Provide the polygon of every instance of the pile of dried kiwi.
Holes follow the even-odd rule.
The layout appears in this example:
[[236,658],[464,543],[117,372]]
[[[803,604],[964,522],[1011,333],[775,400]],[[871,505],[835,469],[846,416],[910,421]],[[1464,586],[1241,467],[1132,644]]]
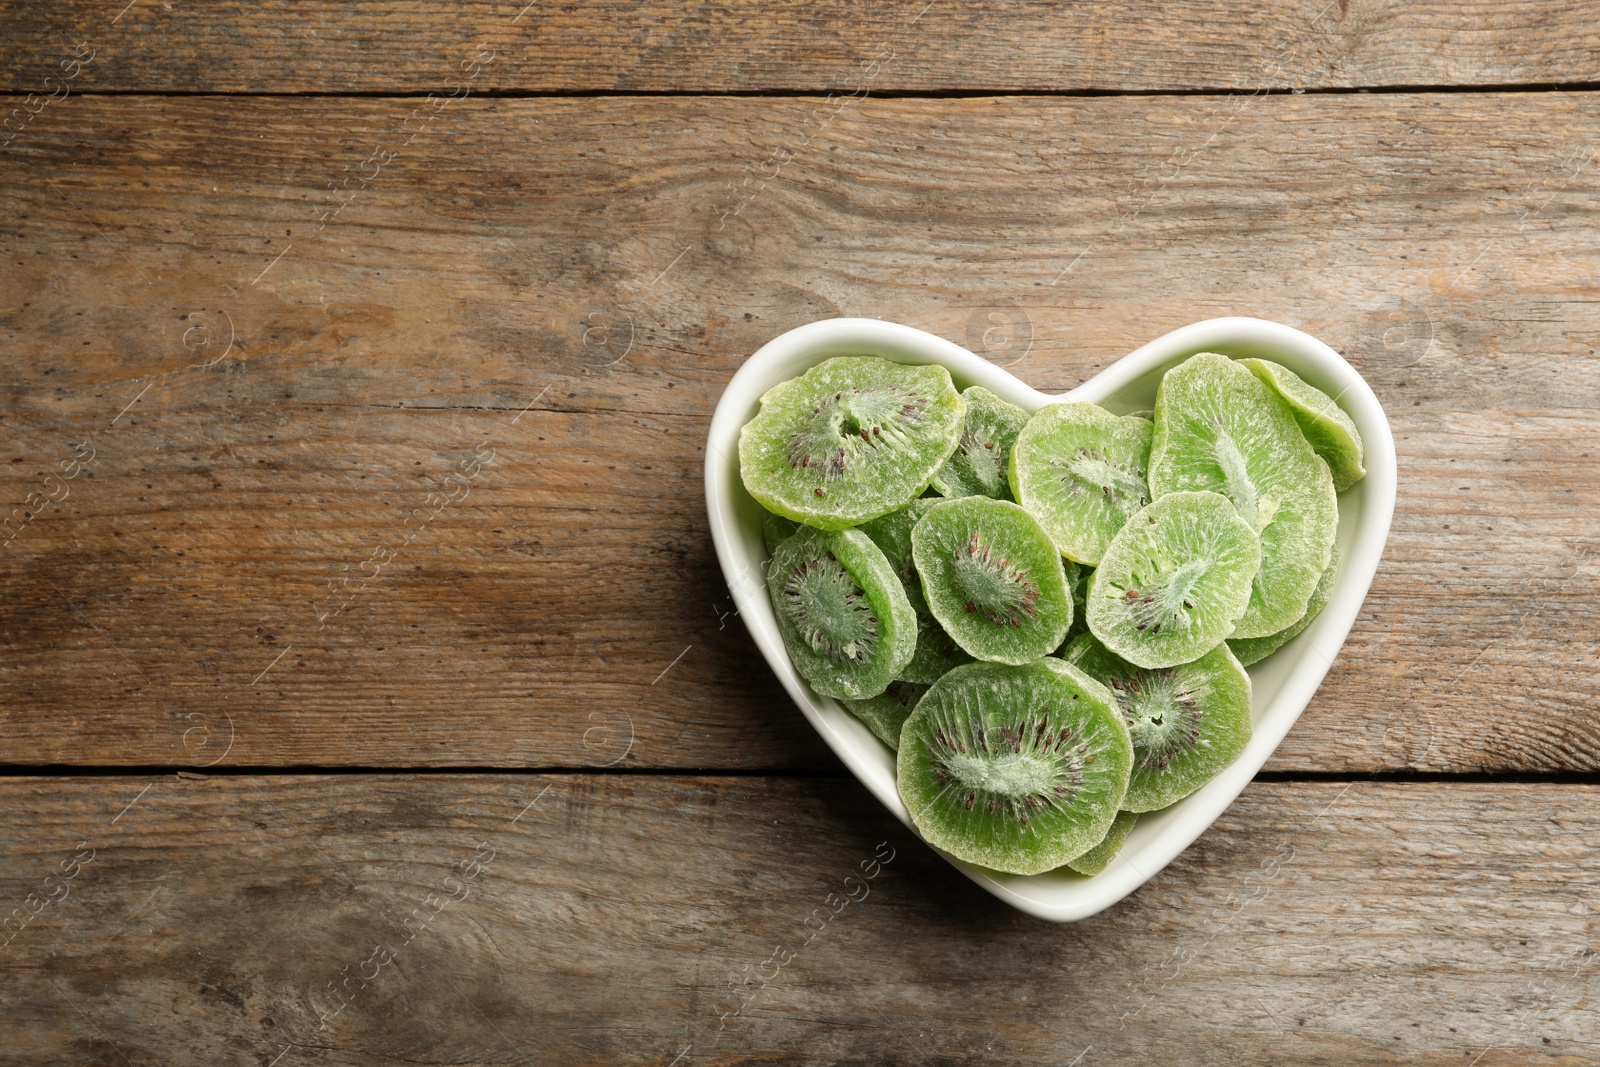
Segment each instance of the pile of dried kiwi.
[[1199,353],[1164,374],[1152,413],[1119,416],[1088,403],[1053,404],[1030,415],[978,386],[959,392],[944,367],[902,365],[869,355],[830,359],[767,392],[740,437],[740,467],[747,491],[766,508],[767,581],[780,631],[794,666],[817,693],[839,699],[898,755],[898,791],[923,838],[961,859],[1000,871],[1029,875],[1062,867],[1091,876],[1110,864],[1140,813],[1164,808],[1198,789],[1242,752],[1251,736],[1251,681],[1244,668],[1296,636],[1325,605],[1336,569],[1337,494],[1363,476],[1361,440],[1353,422],[1330,398],[1274,362]]

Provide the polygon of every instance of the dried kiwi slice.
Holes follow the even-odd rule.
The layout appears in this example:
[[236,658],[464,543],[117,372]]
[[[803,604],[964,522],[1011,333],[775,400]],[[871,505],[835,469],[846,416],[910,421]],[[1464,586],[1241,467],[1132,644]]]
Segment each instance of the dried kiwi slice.
[[911,660],[900,672],[900,679],[929,685],[954,667],[973,662],[974,658],[956,643],[926,608],[926,603],[919,590],[916,602],[922,605],[918,620],[919,626],[915,653]]
[[1039,524],[1017,504],[976,496],[934,504],[912,530],[913,556],[931,613],[960,647],[978,659],[1013,664],[1024,664],[1058,648],[1072,620],[1072,605],[1061,557]]
[[1165,374],[1157,393],[1155,429],[1150,458],[1149,484],[1156,497],[1179,491],[1214,491],[1227,497],[1261,540],[1261,567],[1252,587],[1250,603],[1233,636],[1254,637],[1277,633],[1302,616],[1313,589],[1328,563],[1336,530],[1337,503],[1329,469],[1308,444],[1286,402],[1236,361],[1217,354],[1198,354]]
[[866,725],[882,741],[892,749],[898,749],[901,728],[922,696],[927,692],[929,686],[905,681],[893,681],[883,694],[863,700],[842,700],[846,708]]
[[1119,811],[1109,830],[1101,842],[1066,864],[1068,868],[1080,874],[1091,876],[1103,871],[1121,849],[1137,821],[1138,814],[1124,810]]
[[1251,358],[1238,361],[1287,403],[1309,444],[1329,465],[1336,491],[1342,492],[1364,476],[1364,447],[1359,431],[1351,418],[1325,393],[1307,383],[1287,368],[1270,361]]
[[1207,492],[1181,492],[1165,495],[1132,517],[1110,544],[1090,582],[1085,613],[1090,631],[1108,648],[1141,667],[1160,668],[1188,662],[1205,654],[1229,636],[1251,600],[1252,580],[1262,564],[1259,540],[1225,496]]
[[948,670],[973,660],[945,632],[929,610],[913,560],[911,532],[918,519],[940,499],[936,498],[917,498],[902,509],[862,524],[858,529],[869,536],[880,549],[901,581],[918,620],[917,645],[912,658],[898,676],[902,680],[929,685]]
[[1241,663],[1247,667],[1263,659],[1303,632],[1326,605],[1331,594],[1336,578],[1340,555],[1336,545],[1328,568],[1324,572],[1309,601],[1306,613],[1301,619],[1284,630],[1272,635],[1256,638],[1229,638],[1227,643]]
[[795,668],[819,695],[862,700],[882,693],[910,659],[915,648],[916,616],[900,583],[883,554],[866,535],[855,530],[825,532],[803,527],[778,547],[767,570],[768,587],[781,637]]
[[762,523],[763,543],[769,557],[774,553],[778,545],[796,532],[798,525],[794,521],[770,512],[764,512]]
[[902,730],[897,771],[897,788],[915,826],[927,841],[959,858],[994,870],[1031,875],[1061,866],[1102,840],[1112,825],[1126,789],[1133,754],[1128,733],[1105,688],[1063,661],[1047,657],[1022,666],[976,663],[951,670],[925,693]]
[[830,531],[850,527],[897,509],[919,495],[958,445],[965,404],[943,366],[906,366],[872,356],[831,358],[762,395],[759,414],[742,428],[740,436],[740,470],[747,491],[767,509],[801,523]]
[[932,480],[932,485],[943,497],[952,498],[977,495],[998,499],[1012,499],[1008,469],[1011,450],[1019,432],[1028,419],[1027,413],[982,387],[972,386],[961,393],[967,405],[964,423],[957,448]]
[[1242,753],[1251,736],[1251,682],[1243,667],[1223,643],[1193,662],[1152,670],[1140,668],[1113,654],[1089,633],[1072,642],[1063,659],[1109,687],[1131,735],[1135,759],[1123,808],[1137,813],[1161,809],[1196,791]]
[[1094,568],[1080,565],[1070,560],[1064,560],[1069,590],[1074,606],[1072,622],[1061,646],[1057,649],[1056,654],[1060,655],[1077,635],[1088,632],[1086,617],[1086,601],[1088,586],[1094,572]]
[[1089,565],[1098,564],[1107,544],[1132,514],[1152,501],[1146,479],[1152,436],[1152,423],[1133,416],[1116,416],[1091,403],[1067,403],[1046,406],[1035,413],[1019,435],[1012,452],[1012,484],[1018,501],[1039,520],[1064,556]]

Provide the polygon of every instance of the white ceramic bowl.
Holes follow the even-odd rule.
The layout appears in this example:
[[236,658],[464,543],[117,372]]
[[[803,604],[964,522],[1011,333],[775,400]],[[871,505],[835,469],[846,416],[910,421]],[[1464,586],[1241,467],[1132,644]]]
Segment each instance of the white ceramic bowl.
[[837,755],[897,818],[911,826],[895,785],[895,755],[834,700],[814,694],[793,668],[783,647],[762,576],[761,508],[743,489],[738,467],[738,434],[756,413],[762,393],[834,355],[869,354],[908,364],[942,364],[961,388],[978,384],[1028,411],[1062,400],[1091,401],[1119,413],[1151,407],[1161,374],[1191,354],[1208,350],[1236,357],[1257,356],[1281,363],[1330,395],[1352,416],[1365,441],[1367,476],[1340,496],[1339,543],[1343,562],[1327,607],[1300,636],[1252,668],[1254,736],[1243,754],[1202,789],[1167,809],[1142,816],[1119,856],[1103,873],[1087,879],[1064,869],[1030,877],[998,873],[945,856],[966,875],[1002,900],[1024,911],[1055,922],[1083,919],[1115,903],[1155,874],[1205,831],[1260,769],[1304,709],[1332,663],[1359,611],[1384,547],[1395,501],[1396,461],[1390,426],[1372,390],[1352,367],[1327,345],[1294,328],[1258,319],[1231,317],[1198,322],[1152,341],[1063,396],[1045,395],[954,343],[910,327],[872,319],[844,318],[813,322],[775,338],[750,357],[728,384],[712,419],[706,453],[706,496],[713,541],[733,598],[760,651],[802,712]]

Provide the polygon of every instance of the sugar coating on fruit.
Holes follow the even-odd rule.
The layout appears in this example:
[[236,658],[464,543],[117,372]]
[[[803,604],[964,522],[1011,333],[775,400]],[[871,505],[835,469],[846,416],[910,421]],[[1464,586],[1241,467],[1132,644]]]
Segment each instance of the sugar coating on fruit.
[[1091,634],[1076,639],[1063,654],[1065,659],[1108,687],[1129,731],[1134,751],[1134,765],[1123,807],[1136,813],[1165,807],[1201,787],[1243,751],[1251,735],[1251,686],[1249,677],[1224,643],[1190,663],[1155,669],[1141,668],[1113,654]]
[[762,397],[760,411],[740,432],[740,469],[747,491],[770,511],[821,529],[844,529],[898,509],[920,494],[958,445],[965,404],[943,366],[904,366],[872,356],[830,358],[797,378],[776,386]]
[[1031,516],[1015,503],[975,496],[937,504],[929,509],[913,530],[913,555],[929,609],[951,638],[967,653],[980,659],[1017,664],[1025,663],[1057,648],[1072,620],[1072,604],[1061,559],[1052,542]]
[[979,663],[954,669],[927,691],[902,730],[897,782],[914,824],[926,839],[964,860],[1011,873],[1030,874],[1056,868],[1099,841],[1113,822],[1125,788],[1133,754],[1127,733],[1101,686],[1057,659],[1040,660],[1020,666]]
[[915,646],[917,620],[907,596],[880,549],[865,535],[852,529],[827,533],[804,526],[778,547],[768,568],[767,583],[779,630],[795,668],[821,695],[860,699],[880,694],[910,660]]
[[1027,413],[982,387],[974,386],[961,393],[967,405],[959,445],[933,479],[932,485],[943,497],[952,498],[979,495],[1008,500],[1011,495],[1008,468],[1013,443],[1028,418]]
[[1112,537],[1130,517],[1152,500],[1146,478],[1153,428],[1147,420],[1126,416],[1116,416],[1093,404],[1069,403],[1046,406],[1034,414],[1020,433],[1012,454],[1012,481],[1019,502],[1040,521],[1063,555],[1082,563],[1096,565]]
[[1215,493],[1180,492],[1163,496],[1131,518],[1112,541],[1090,582],[1085,613],[1090,631],[1108,648],[1139,666],[1150,668],[1171,666],[1198,658],[1227,638],[1249,603],[1253,579],[1262,563],[1259,539],[1225,497]]
[[[879,449],[889,449],[906,444],[905,425],[921,421],[930,398],[913,389],[895,384],[849,388],[828,397],[822,397],[787,439],[787,458],[795,468],[815,467],[825,482],[842,479],[848,471],[870,462],[868,455]],[[890,436],[883,438],[886,425]]]
[[1312,449],[1286,402],[1237,362],[1219,354],[1199,354],[1166,373],[1158,390],[1148,481],[1155,497],[1182,491],[1210,491],[1224,495],[1260,538],[1262,558],[1245,615],[1238,621],[1235,637],[1261,636],[1279,631],[1304,614],[1308,599],[1328,561],[1337,525],[1337,506],[1332,478],[1326,465]]
[[1329,464],[1336,490],[1341,492],[1365,476],[1364,447],[1360,433],[1353,420],[1327,394],[1306,382],[1292,371],[1278,363],[1260,359],[1241,359],[1240,363],[1286,401],[1312,449]]

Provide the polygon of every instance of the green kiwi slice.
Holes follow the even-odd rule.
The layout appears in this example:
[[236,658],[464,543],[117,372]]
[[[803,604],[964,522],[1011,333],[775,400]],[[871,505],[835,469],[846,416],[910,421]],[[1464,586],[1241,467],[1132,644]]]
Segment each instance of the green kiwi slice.
[[916,828],[927,841],[963,860],[1003,872],[1031,875],[1059,867],[1101,841],[1112,825],[1126,789],[1133,758],[1128,732],[1105,687],[1059,659],[1045,658],[1020,666],[976,662],[950,671],[924,694],[901,731],[896,785]]
[[1178,492],[1163,496],[1133,516],[1112,541],[1089,584],[1085,612],[1089,629],[1106,647],[1139,666],[1153,669],[1186,663],[1202,656],[1228,637],[1250,603],[1254,578],[1261,566],[1260,540],[1225,496],[1208,492]]
[[1068,868],[1082,875],[1091,876],[1102,872],[1121,849],[1137,821],[1138,814],[1124,810],[1119,811],[1105,837],[1096,845],[1081,855],[1067,862]]
[[1122,808],[1140,813],[1163,808],[1196,791],[1241,754],[1251,738],[1251,682],[1243,667],[1224,643],[1190,663],[1152,670],[1140,668],[1113,654],[1090,634],[1074,640],[1063,659],[1108,686],[1130,732],[1135,761]]
[[883,694],[863,700],[843,700],[844,706],[867,726],[882,741],[892,749],[897,749],[903,724],[930,686],[904,681],[893,681]]
[[1363,442],[1355,423],[1328,395],[1306,382],[1289,369],[1271,361],[1252,358],[1238,361],[1286,402],[1310,445],[1329,465],[1336,491],[1341,492],[1365,476]]
[[1328,567],[1321,577],[1309,601],[1305,615],[1289,627],[1275,634],[1257,638],[1229,638],[1227,644],[1241,663],[1247,667],[1263,659],[1303,632],[1326,605],[1330,596],[1336,579],[1339,560],[1339,552],[1336,545]]
[[919,625],[916,648],[911,661],[900,671],[900,679],[923,684],[930,684],[949,670],[960,665],[973,662],[974,658],[956,643],[926,608],[926,603],[919,590],[916,602],[923,605],[918,619]]
[[1088,632],[1086,613],[1086,599],[1089,584],[1096,568],[1076,564],[1073,560],[1065,560],[1070,595],[1074,604],[1073,619],[1062,645],[1057,651],[1058,656],[1072,640],[1079,634]]
[[966,412],[958,446],[932,480],[932,486],[946,499],[980,495],[998,499],[1011,499],[1011,493],[1008,469],[1012,446],[1019,432],[1028,419],[1027,413],[982,387],[972,386],[961,393],[966,405]]
[[1213,491],[1228,497],[1248,525],[1260,535],[1262,559],[1246,611],[1232,637],[1259,637],[1278,632],[1304,615],[1309,598],[1328,562],[1337,525],[1337,502],[1329,469],[1307,442],[1286,402],[1244,367],[1226,356],[1202,353],[1165,373],[1158,390],[1149,472],[1150,489],[1158,497],[1179,491]]
[[778,545],[796,532],[798,525],[794,521],[770,512],[764,512],[762,522],[763,543],[769,557],[774,553]]
[[941,627],[928,608],[913,558],[911,533],[915,524],[940,498],[916,498],[905,507],[857,527],[878,546],[901,581],[918,620],[916,649],[910,662],[900,671],[899,679],[929,685],[949,669],[972,661],[972,657],[959,647]]
[[768,587],[780,633],[794,667],[819,695],[862,700],[882,693],[913,656],[917,629],[916,616],[899,580],[882,553],[867,535],[855,530],[825,532],[803,526],[778,547],[767,570]]
[[740,474],[749,493],[768,510],[825,531],[847,528],[897,509],[921,494],[958,445],[965,404],[945,368],[936,365],[908,366],[871,356],[831,358],[762,395],[759,414],[740,430]]
[[1015,503],[974,496],[933,505],[912,529],[913,557],[931,613],[961,648],[978,659],[1020,665],[1044,655],[1058,647],[1072,621],[1072,605],[1061,557],[1046,533],[1026,511]]
[[1108,543],[1130,516],[1152,501],[1146,477],[1153,431],[1151,422],[1132,416],[1116,416],[1091,403],[1067,403],[1047,406],[1034,413],[1019,435],[1012,452],[1011,480],[1018,502],[1039,520],[1063,555],[1090,566],[1098,564]]

